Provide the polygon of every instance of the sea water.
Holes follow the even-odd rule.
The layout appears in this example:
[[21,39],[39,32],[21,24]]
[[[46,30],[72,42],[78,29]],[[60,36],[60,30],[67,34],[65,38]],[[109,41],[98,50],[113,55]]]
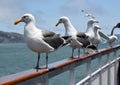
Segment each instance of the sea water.
[[[34,52],[29,49],[26,45],[27,44],[22,43],[19,43],[15,44],[0,44],[0,77],[12,74],[23,71],[28,70],[35,67],[37,60],[37,53]],[[69,57],[71,56],[71,49],[72,51],[71,47],[67,46],[61,48],[56,51],[49,54],[49,63],[56,62]],[[68,82],[67,82],[69,78],[69,73],[68,71],[63,73],[62,74],[55,77],[51,79],[50,80],[50,85],[58,85],[58,81],[59,83],[59,85],[68,85]],[[82,64],[84,65],[80,65],[79,67],[75,68],[76,82],[80,81],[81,79],[85,77],[86,73],[86,64]],[[95,58],[92,62],[92,70],[93,72],[96,68],[97,70],[97,64],[95,64],[99,61],[96,59]],[[41,67],[43,65],[45,65],[45,56],[46,56],[45,54],[41,54],[41,58],[40,63]],[[99,44],[99,49],[105,48],[109,46],[106,44],[101,44],[100,46]],[[104,64],[106,59],[106,57],[103,57],[102,59],[102,63]],[[77,54],[77,49],[74,54],[75,57]],[[81,48],[81,54],[83,54],[83,50]]]

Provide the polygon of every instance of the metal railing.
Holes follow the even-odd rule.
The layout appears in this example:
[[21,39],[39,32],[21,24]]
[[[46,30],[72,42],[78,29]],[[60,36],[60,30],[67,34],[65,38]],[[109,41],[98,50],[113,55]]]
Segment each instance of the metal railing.
[[[59,61],[49,64],[49,68],[47,69],[42,69],[37,71],[34,69],[29,70],[22,72],[14,74],[0,78],[0,85],[36,85],[40,83],[42,85],[49,85],[49,79],[50,79],[58,75],[59,75],[64,72],[68,71],[69,73],[68,85],[117,85],[117,70],[119,65],[118,63],[120,60],[119,54],[120,50],[120,46],[113,46],[115,47],[103,49],[98,52],[93,53],[91,54],[87,54],[83,55],[79,58],[75,58],[73,59],[69,58]],[[78,82],[76,82],[75,73],[76,69],[75,68],[85,63],[86,63],[87,65],[87,74],[85,78]],[[91,61],[95,59],[98,59],[98,68],[93,73],[92,70],[92,66]],[[105,57],[106,57],[106,62],[103,66],[102,63],[102,58]],[[115,58],[111,59],[110,59],[111,57],[111,52],[112,53],[114,54],[112,56]]]

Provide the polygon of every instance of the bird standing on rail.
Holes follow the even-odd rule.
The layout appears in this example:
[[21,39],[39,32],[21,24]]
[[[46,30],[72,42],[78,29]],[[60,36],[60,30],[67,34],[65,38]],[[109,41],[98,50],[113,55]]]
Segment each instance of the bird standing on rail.
[[94,28],[95,38],[93,42],[94,43],[97,45],[98,48],[98,44],[102,43],[101,42],[101,36],[99,34],[100,29],[101,31],[101,27],[97,25],[95,25]]
[[[77,47],[78,51],[78,58],[80,55],[80,48],[85,48],[90,45],[90,41],[88,40],[88,36],[83,32],[78,32],[74,27],[68,17],[64,16],[62,17],[58,20],[58,21],[56,25],[57,26],[61,23],[63,23],[65,28],[65,36],[71,36],[72,40],[71,38],[70,46],[72,47],[72,56],[71,56],[73,59],[74,49],[76,49]],[[89,47],[94,50],[95,49],[97,48],[93,45]]]
[[109,44],[110,47],[112,47],[112,43],[116,41],[117,40],[118,42],[118,37],[115,35],[114,34],[110,35],[109,36],[100,31],[99,32],[100,36],[105,39],[106,39],[108,44]]
[[[98,40],[96,37],[96,33],[94,32],[96,32],[93,25],[94,23],[98,23],[100,22],[94,19],[90,19],[87,24],[87,29],[85,33],[87,35],[91,45],[97,44],[96,40],[97,42]],[[98,26],[98,28],[99,28],[99,27]]]
[[24,22],[25,24],[24,31],[24,35],[25,41],[28,47],[33,51],[38,53],[38,58],[37,63],[35,68],[37,69],[41,68],[39,66],[40,54],[42,53],[46,53],[46,68],[48,68],[48,53],[52,52],[65,45],[66,43],[66,41],[61,37],[57,34],[53,32],[45,30],[38,29],[35,24],[35,19],[33,15],[31,14],[24,14],[21,18],[21,19],[15,21],[14,23],[15,25],[21,22]]

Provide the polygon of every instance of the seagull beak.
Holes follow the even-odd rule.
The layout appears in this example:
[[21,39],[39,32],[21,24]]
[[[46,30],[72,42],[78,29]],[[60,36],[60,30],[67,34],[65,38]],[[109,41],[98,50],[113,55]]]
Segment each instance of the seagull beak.
[[112,27],[115,29],[116,27],[117,26]]
[[95,21],[95,23],[99,23],[99,21]]
[[17,19],[14,23],[14,25],[16,25],[21,22],[23,21],[20,19],[18,21]]
[[59,22],[57,22],[56,25],[57,26],[61,23]]

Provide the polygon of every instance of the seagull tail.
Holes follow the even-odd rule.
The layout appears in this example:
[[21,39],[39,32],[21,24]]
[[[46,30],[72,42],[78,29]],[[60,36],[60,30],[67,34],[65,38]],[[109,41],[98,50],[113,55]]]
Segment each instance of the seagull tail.
[[98,50],[96,46],[94,45],[88,45],[86,48],[94,50]]
[[62,36],[62,37],[65,41],[63,45],[63,46],[68,45],[71,41],[71,36]]

